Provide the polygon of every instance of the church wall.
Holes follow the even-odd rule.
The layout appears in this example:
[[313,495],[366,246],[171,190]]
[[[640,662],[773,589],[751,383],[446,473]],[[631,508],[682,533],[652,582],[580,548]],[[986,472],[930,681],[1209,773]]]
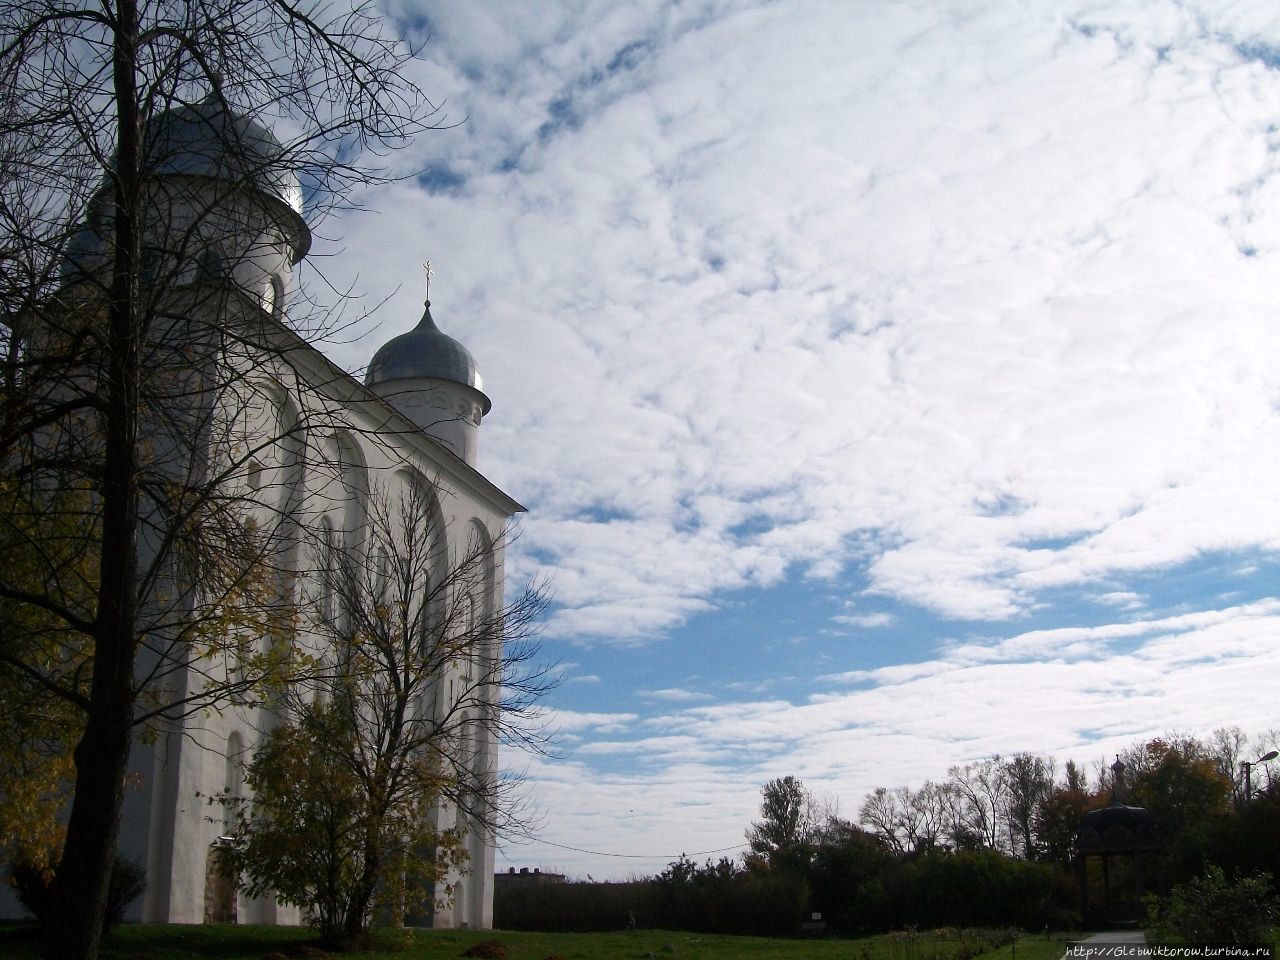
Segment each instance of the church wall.
[[[502,529],[519,507],[473,469],[483,394],[469,386],[434,380],[389,382],[367,390],[278,322],[287,315],[293,264],[309,243],[305,225],[276,201],[206,177],[168,175],[153,188],[146,272],[166,298],[147,375],[164,381],[183,401],[143,428],[149,447],[177,477],[229,474],[226,489],[252,505],[249,533],[270,539],[280,590],[302,601],[303,609],[318,610],[314,573],[316,533],[327,523],[348,549],[361,549],[369,497],[396,494],[411,476],[430,485],[438,498],[442,563],[454,562],[474,532],[496,545],[479,605],[491,612],[502,605]],[[276,905],[270,898],[253,901],[226,889],[210,865],[226,826],[221,807],[208,799],[235,787],[259,737],[281,720],[270,707],[223,707],[173,722],[134,740],[120,836],[119,852],[145,867],[149,886],[126,919],[160,922],[301,922],[299,910]],[[472,858],[467,876],[448,878],[461,888],[458,902],[435,918],[439,925],[491,926],[494,839],[474,830],[466,842]],[[76,283],[110,264],[100,206],[85,231],[85,244],[66,275],[72,308],[89,312],[101,306]],[[201,585],[175,581],[149,601],[160,608],[182,609]],[[256,638],[258,643],[293,643],[318,652],[323,646],[310,625],[300,621],[289,635]],[[497,744],[490,737],[466,758],[481,779],[494,776]],[[171,680],[181,693],[202,682],[195,669]],[[0,892],[0,917],[21,915],[8,890]],[[140,536],[142,561],[159,556],[144,530]],[[455,815],[441,804],[434,813],[444,822]],[[272,349],[250,347],[264,337]]]
[[437,440],[468,464],[475,465],[478,450],[478,435],[482,406],[479,392],[465,385],[432,378],[413,378],[376,384],[370,390],[389,402],[428,435]]
[[[438,498],[443,554],[455,559],[473,534],[482,531],[490,543],[498,538],[509,513],[453,481],[455,475],[472,473],[448,453],[406,430],[386,430],[391,413],[357,387],[355,400],[336,407],[331,397],[313,397],[291,370],[272,370],[277,388],[260,391],[277,399],[274,411],[267,404],[243,419],[245,432],[266,435],[291,418],[315,427],[292,453],[278,443],[257,451],[245,471],[245,489],[264,505],[254,513],[260,525],[314,532],[325,521],[357,550],[368,497],[380,494],[395,498],[411,473],[430,485]],[[177,760],[158,752],[164,744],[137,746],[143,756],[138,765],[152,770],[138,802],[130,805],[127,837],[122,834],[122,851],[147,863],[156,883],[140,912],[141,919],[185,923],[203,923],[217,894],[208,861],[223,828],[220,809],[203,801],[228,786],[225,772],[229,737],[240,736],[247,759],[257,736],[276,721],[267,710],[248,712],[237,709],[192,719],[178,736]],[[449,877],[463,892],[460,901],[435,919],[438,926],[491,926],[493,852],[491,838],[475,833],[466,841],[472,861],[466,877]],[[237,898],[237,922],[299,922],[298,910]],[[305,600],[315,581],[306,572],[315,561],[303,537],[294,537],[290,562],[299,575],[294,586]],[[481,603],[489,611],[501,603],[500,552],[490,569]],[[483,744],[472,761],[487,766],[493,764],[496,744]],[[319,643],[306,624],[300,624],[295,642],[315,649]],[[289,403],[314,403],[319,410],[288,411]],[[250,435],[246,448],[258,446]]]

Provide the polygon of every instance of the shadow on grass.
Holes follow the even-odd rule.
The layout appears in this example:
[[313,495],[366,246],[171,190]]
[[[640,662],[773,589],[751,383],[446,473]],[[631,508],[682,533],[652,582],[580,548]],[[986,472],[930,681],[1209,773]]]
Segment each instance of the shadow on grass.
[[[327,956],[316,949],[317,941],[314,932],[309,928],[219,925],[144,925],[124,924],[112,931],[104,938],[100,955],[103,960],[242,960],[247,957],[257,960],[271,953],[280,953],[288,957]],[[37,960],[39,953],[39,928],[31,923],[0,922],[0,955],[9,960]]]

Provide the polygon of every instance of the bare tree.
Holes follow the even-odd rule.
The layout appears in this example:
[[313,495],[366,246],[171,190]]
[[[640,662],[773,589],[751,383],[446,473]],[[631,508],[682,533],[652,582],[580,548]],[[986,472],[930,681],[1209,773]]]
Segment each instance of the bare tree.
[[[1257,736],[1253,743],[1254,750],[1259,757],[1273,750],[1280,750],[1280,730],[1272,728]],[[1263,768],[1265,772],[1266,788],[1269,792],[1273,788],[1274,780],[1274,764],[1266,763]]]
[[[0,413],[0,462],[26,510],[9,528],[72,528],[83,544],[95,580],[88,598],[52,578],[39,590],[0,573],[0,595],[19,609],[40,611],[66,637],[61,658],[41,661],[22,646],[3,646],[4,665],[79,710],[83,723],[74,732],[74,788],[45,949],[50,958],[95,957],[119,824],[127,759],[135,728],[207,706],[211,699],[249,694],[252,677],[225,686],[225,672],[191,684],[186,674],[201,662],[189,652],[201,640],[272,632],[268,617],[288,614],[268,600],[290,530],[247,530],[246,495],[237,483],[259,453],[231,443],[238,415],[264,406],[233,357],[267,357],[288,368],[299,331],[323,327],[292,316],[292,330],[281,323],[282,288],[264,260],[297,261],[311,240],[300,214],[302,189],[316,210],[380,175],[357,158],[397,146],[429,124],[434,108],[401,71],[411,52],[384,35],[374,11],[305,0],[174,0],[83,3],[25,0],[5,4],[0,16],[0,307],[3,311],[4,410]],[[193,154],[191,126],[219,148],[210,155]],[[287,442],[299,425],[277,424],[268,442]],[[64,511],[52,493],[68,494],[78,507]],[[288,133],[280,142],[265,133],[265,122]],[[233,623],[252,607],[254,623]],[[202,321],[229,314],[235,323]]]
[[911,798],[912,829],[910,834],[914,849],[918,851],[940,848],[945,843],[949,820],[949,815],[954,806],[954,790],[948,782],[927,781]]
[[950,784],[927,781],[917,792],[905,786],[892,789],[878,788],[867,795],[860,810],[859,822],[870,827],[888,848],[899,854],[913,853],[938,848],[945,838],[953,805]]
[[908,841],[902,828],[907,802],[906,796],[909,792],[905,787],[894,789],[877,787],[865,797],[859,811],[859,823],[870,828],[887,848],[900,855],[906,853]]
[[[542,755],[549,744],[537,704],[556,683],[556,674],[539,660],[535,633],[547,600],[542,587],[529,584],[515,599],[503,604],[493,565],[495,542],[476,533],[454,556],[446,556],[437,537],[439,506],[427,485],[411,481],[398,493],[374,494],[361,540],[344,546],[322,541],[313,550],[319,593],[314,604],[311,683],[287,685],[280,693],[285,722],[272,731],[253,759],[246,780],[257,796],[225,796],[239,823],[229,854],[250,895],[273,894],[314,914],[326,944],[351,943],[365,934],[377,893],[391,896],[390,908],[430,914],[434,887],[455,867],[466,865],[468,837],[488,838],[502,829],[528,830],[515,778],[498,774],[495,752],[499,742]],[[298,773],[318,764],[336,772],[321,785]],[[301,847],[312,852],[306,859],[293,855]]]
[[1011,849],[1025,859],[1035,859],[1038,855],[1038,842],[1035,827],[1041,806],[1054,790],[1055,764],[1051,757],[1022,752],[1015,754],[1005,762],[1003,770],[1007,791],[1005,814]]
[[1212,732],[1208,746],[1212,752],[1219,773],[1232,784],[1233,801],[1238,810],[1247,801],[1242,763],[1250,752],[1249,738],[1239,726],[1217,728]]
[[953,801],[953,841],[958,848],[983,848],[997,850],[1005,849],[1003,826],[1007,821],[1005,813],[1009,795],[1008,785],[1001,758],[997,755],[991,758],[951,767],[948,773]]

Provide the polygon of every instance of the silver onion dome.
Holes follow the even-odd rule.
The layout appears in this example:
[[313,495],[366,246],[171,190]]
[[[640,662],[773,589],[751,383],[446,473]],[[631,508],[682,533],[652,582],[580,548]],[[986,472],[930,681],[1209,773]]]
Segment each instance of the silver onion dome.
[[143,147],[149,174],[158,177],[180,176],[204,178],[231,183],[240,183],[271,199],[278,206],[294,236],[294,263],[306,255],[311,243],[311,234],[302,216],[303,206],[302,193],[297,177],[286,161],[284,148],[265,125],[228,107],[215,91],[198,103],[179,106],[157,116],[145,130]]
[[[297,178],[284,159],[284,148],[265,125],[230,109],[215,92],[200,102],[168,109],[149,122],[143,136],[144,175],[158,179],[187,178],[243,185],[265,199],[281,222],[291,241],[293,263],[300,261],[310,249],[311,233],[302,215],[302,192]],[[106,176],[89,207],[86,219],[69,238],[61,271],[63,282],[83,280],[109,265],[112,259],[106,241],[111,231],[110,213],[112,177]]]
[[371,386],[389,381],[428,378],[463,384],[477,391],[481,395],[482,412],[487,415],[491,408],[491,402],[483,392],[483,383],[473,356],[461,343],[440,331],[432,318],[428,299],[420,323],[412,330],[390,340],[376,352],[366,371],[365,384]]

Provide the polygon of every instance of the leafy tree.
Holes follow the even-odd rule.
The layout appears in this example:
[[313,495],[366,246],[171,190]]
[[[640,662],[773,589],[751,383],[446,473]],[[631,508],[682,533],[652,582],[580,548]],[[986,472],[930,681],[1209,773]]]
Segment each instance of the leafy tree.
[[[38,921],[45,922],[50,910],[53,875],[51,871],[28,861],[19,861],[10,871],[10,880],[21,903]],[[122,922],[128,905],[146,891],[146,874],[142,867],[125,857],[117,856],[114,862],[109,887],[106,925],[108,929]]]
[[1084,771],[1073,760],[1067,759],[1064,770],[1064,789],[1084,792],[1088,791],[1088,779]]
[[652,883],[658,894],[653,921],[672,928],[712,932],[769,935],[792,934],[797,929],[810,898],[805,877],[790,869],[762,870],[745,867],[726,857],[714,862],[708,859],[702,867],[682,855],[670,864]]
[[333,543],[317,543],[315,565],[333,609],[320,605],[314,627],[324,646],[313,654],[324,665],[311,684],[289,684],[280,694],[283,712],[294,719],[271,732],[245,771],[246,796],[223,796],[237,823],[226,851],[227,864],[251,896],[273,895],[308,911],[327,945],[341,946],[362,940],[379,903],[393,914],[432,908],[438,883],[466,863],[466,833],[489,835],[501,827],[525,830],[514,779],[498,777],[492,748],[500,741],[543,753],[548,743],[534,707],[555,682],[547,667],[538,663],[534,631],[547,602],[543,590],[532,585],[506,605],[486,605],[493,591],[493,544],[478,532],[455,556],[445,557],[438,545],[439,506],[428,484],[411,480],[398,498],[375,493],[359,549],[335,550]]
[[1085,813],[1105,804],[1105,800],[1097,797],[1076,786],[1072,787],[1069,779],[1053,790],[1040,804],[1035,813],[1034,828],[1038,840],[1040,857],[1046,861],[1068,867],[1073,863],[1075,855],[1075,839]]
[[789,775],[767,782],[762,789],[761,819],[754,823],[746,834],[751,850],[773,870],[801,873],[808,865],[813,855],[815,838],[818,825],[813,813],[814,797],[799,778]]
[[[62,844],[64,826],[61,816],[68,778],[74,773],[69,749],[81,733],[84,718],[76,702],[88,696],[87,681],[90,659],[83,636],[66,628],[41,608],[0,596],[0,757],[7,772],[0,784],[0,837],[5,837],[2,857],[51,883],[54,863]],[[10,583],[32,594],[55,578],[68,596],[75,595],[85,610],[92,610],[96,573],[81,548],[85,539],[79,527],[91,519],[62,508],[58,514],[61,536],[40,522],[42,511],[30,510],[21,490],[8,477],[0,475],[0,555],[4,555]],[[53,672],[65,677],[60,688],[72,696],[60,695],[42,681]],[[60,499],[71,500],[72,494],[62,492]]]
[[832,818],[824,825],[809,871],[809,882],[814,906],[833,929],[849,932],[862,932],[874,926],[874,919],[865,915],[863,891],[886,871],[893,862],[893,857],[880,837],[847,821]]
[[1017,926],[1030,929],[1042,927],[1053,903],[1056,871],[1048,865],[1025,862],[991,849],[927,854],[909,861],[901,861],[884,879],[886,920],[894,926],[917,926],[924,928],[947,926]]
[[1275,870],[1280,863],[1280,788],[1273,787],[1255,796],[1251,802],[1220,818],[1208,844],[1209,860],[1222,867],[1230,876],[1243,876]]
[[257,799],[243,804],[241,822],[226,851],[224,868],[244,877],[243,890],[252,897],[274,895],[282,902],[304,908],[319,930],[322,946],[343,947],[364,935],[377,892],[385,893],[387,908],[401,907],[401,898],[430,901],[434,884],[466,860],[457,830],[436,827],[431,808],[441,794],[440,774],[429,757],[410,758],[400,765],[394,786],[371,781],[368,769],[352,769],[363,745],[349,708],[337,699],[306,707],[296,722],[276,728],[260,743],[245,773],[245,785]]
[[1230,780],[1221,771],[1213,755],[1200,741],[1189,737],[1169,736],[1135,746],[1122,754],[1128,780],[1126,799],[1129,803],[1148,808],[1168,841],[1189,841],[1199,836],[1213,817],[1226,810],[1232,787]]
[[[433,108],[401,70],[412,53],[384,35],[374,10],[309,0],[119,0],[110,4],[17,0],[0,9],[0,245],[6,264],[0,282],[6,397],[0,429],[0,460],[50,521],[60,508],[39,496],[58,489],[88,489],[95,521],[83,531],[86,566],[95,572],[93,604],[55,578],[34,591],[0,570],[0,596],[48,616],[54,630],[80,635],[64,649],[85,655],[84,669],[62,673],[63,660],[47,661],[42,644],[4,648],[8,662],[81,714],[72,755],[74,791],[58,868],[45,953],[60,960],[86,960],[96,955],[118,829],[127,761],[135,730],[163,724],[251,687],[210,668],[214,659],[190,652],[225,625],[225,617],[277,551],[262,538],[242,537],[244,516],[223,494],[254,452],[241,450],[228,460],[208,455],[237,415],[223,416],[251,364],[223,363],[228,352],[289,363],[282,328],[244,310],[245,327],[199,326],[197,307],[212,301],[244,304],[258,296],[242,284],[245,253],[226,243],[246,227],[240,198],[255,185],[278,189],[281,165],[298,171],[317,207],[377,175],[358,161],[362,148],[389,149],[425,126]],[[298,135],[264,166],[232,128],[220,130],[236,182],[210,198],[211,183],[157,179],[171,157],[153,151],[167,112],[211,96],[217,106],[270,117]],[[165,597],[187,546],[202,588],[198,596]],[[200,690],[194,702],[173,691]]]

